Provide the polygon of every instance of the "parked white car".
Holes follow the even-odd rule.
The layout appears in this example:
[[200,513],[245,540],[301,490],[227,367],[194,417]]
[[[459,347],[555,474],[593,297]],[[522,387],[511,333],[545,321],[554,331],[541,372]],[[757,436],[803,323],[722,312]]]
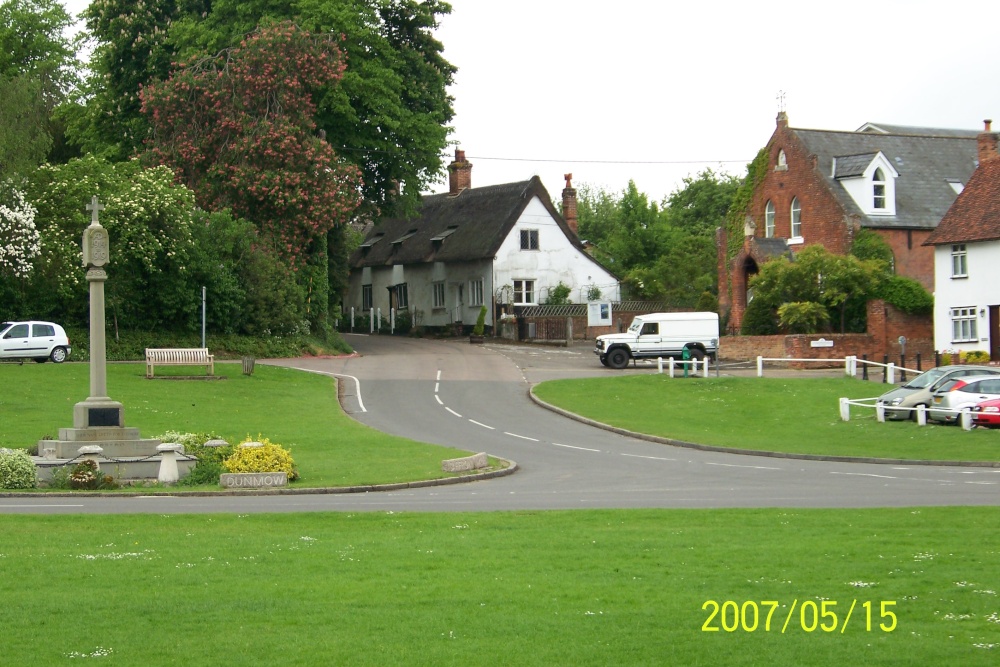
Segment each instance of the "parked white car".
[[0,322],[0,359],[21,359],[30,358],[41,364],[50,359],[56,363],[61,363],[68,358],[72,350],[70,342],[64,329],[56,323],[38,321]]
[[960,411],[973,408],[978,404],[989,400],[1000,399],[1000,377],[993,375],[980,375],[954,379],[946,383],[933,393],[928,418],[937,421],[949,423],[957,423]]
[[702,360],[707,356],[715,360],[719,339],[719,316],[714,312],[684,312],[680,313],[652,313],[635,317],[626,332],[618,334],[607,334],[596,337],[594,351],[603,365],[616,369],[624,369],[631,360],[642,358],[666,358]]

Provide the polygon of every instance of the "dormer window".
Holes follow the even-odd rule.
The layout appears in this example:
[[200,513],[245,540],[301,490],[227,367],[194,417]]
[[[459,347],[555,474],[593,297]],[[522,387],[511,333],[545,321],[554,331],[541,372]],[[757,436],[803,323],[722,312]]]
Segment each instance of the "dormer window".
[[886,180],[882,168],[876,168],[872,177],[873,195],[873,208],[877,210],[884,210],[886,207]]
[[770,238],[774,237],[775,231],[775,208],[772,201],[768,199],[765,209],[765,237]]

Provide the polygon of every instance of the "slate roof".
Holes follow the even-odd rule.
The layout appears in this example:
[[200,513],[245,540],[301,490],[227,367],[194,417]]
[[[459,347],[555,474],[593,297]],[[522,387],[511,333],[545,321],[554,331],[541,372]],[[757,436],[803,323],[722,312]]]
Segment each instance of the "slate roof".
[[[817,157],[816,170],[848,215],[856,215],[863,227],[915,229],[934,229],[956,198],[956,194],[949,181],[967,182],[976,166],[978,132],[962,130],[944,130],[921,128],[904,128],[910,131],[926,130],[928,134],[884,134],[876,132],[848,132],[789,128],[802,142],[808,153]],[[841,160],[853,156],[875,155],[880,150],[899,175],[895,182],[896,215],[892,216],[868,215],[862,211],[833,174],[833,159],[838,158],[838,175]],[[882,125],[881,128],[898,129],[902,126]]]
[[385,219],[375,225],[362,244],[351,256],[349,261],[351,268],[436,262],[454,262],[492,259],[532,198],[537,196],[574,246],[583,252],[583,246],[553,206],[549,195],[538,176],[527,181],[466,189],[455,195],[443,193],[423,197],[417,217]]
[[867,154],[853,156],[837,157],[836,161],[834,177],[838,179],[843,178],[856,177],[860,177],[876,157],[878,153],[865,153]]
[[937,229],[929,236],[923,245],[937,245],[983,241],[990,241],[1000,239],[1000,158],[983,161],[975,172],[962,192],[941,221]]
[[857,132],[865,132],[917,136],[934,136],[968,138],[975,138],[979,131],[974,130],[938,128],[921,127],[869,122],[858,129]]

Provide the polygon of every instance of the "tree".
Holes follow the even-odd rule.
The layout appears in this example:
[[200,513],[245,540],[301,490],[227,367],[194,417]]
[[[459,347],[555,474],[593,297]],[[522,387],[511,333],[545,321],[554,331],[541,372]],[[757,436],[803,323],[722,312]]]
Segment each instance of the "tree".
[[442,57],[443,46],[432,35],[440,16],[451,12],[449,4],[435,0],[223,0],[150,0],[138,4],[125,0],[105,0],[91,5],[87,12],[88,27],[99,41],[94,63],[96,74],[89,85],[93,98],[85,117],[80,113],[74,122],[73,138],[94,150],[104,148],[118,160],[139,151],[148,132],[147,120],[139,111],[138,89],[169,77],[172,61],[187,61],[231,49],[260,27],[274,21],[291,20],[315,35],[344,36],[339,43],[351,66],[338,84],[321,87],[314,95],[316,124],[339,154],[362,170],[362,193],[371,213],[394,214],[414,209],[420,194],[440,173],[453,107],[447,89],[457,69]]
[[0,134],[0,180],[21,175],[43,162],[52,144],[52,136],[47,129],[48,113],[44,100],[40,82],[26,75],[7,78],[0,75],[0,128],[4,128]]

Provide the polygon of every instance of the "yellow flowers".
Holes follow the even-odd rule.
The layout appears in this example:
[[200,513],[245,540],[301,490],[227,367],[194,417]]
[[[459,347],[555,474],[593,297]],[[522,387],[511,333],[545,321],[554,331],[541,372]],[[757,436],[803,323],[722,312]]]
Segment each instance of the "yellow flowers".
[[246,439],[239,444],[232,456],[222,462],[227,471],[234,473],[287,472],[289,482],[298,478],[298,473],[290,452],[278,444],[273,443],[267,438],[258,437],[255,441],[248,435]]

